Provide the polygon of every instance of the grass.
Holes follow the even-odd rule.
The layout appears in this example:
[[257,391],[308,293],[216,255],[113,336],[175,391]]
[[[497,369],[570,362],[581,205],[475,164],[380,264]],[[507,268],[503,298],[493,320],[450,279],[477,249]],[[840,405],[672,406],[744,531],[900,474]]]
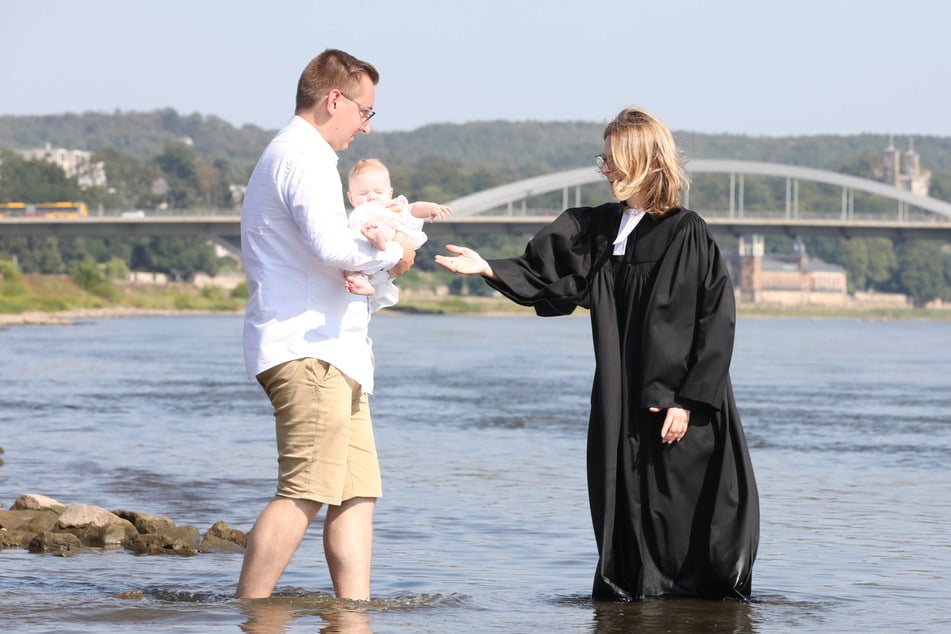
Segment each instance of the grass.
[[27,312],[60,312],[84,309],[117,308],[128,308],[159,311],[184,310],[218,312],[233,312],[243,309],[246,299],[242,297],[232,297],[230,293],[214,287],[197,288],[191,284],[181,283],[172,283],[165,285],[130,284],[122,282],[113,282],[108,297],[86,290],[70,277],[65,275],[47,275],[25,274],[18,280],[0,280],[0,314],[17,314]]
[[[115,282],[106,294],[87,291],[68,275],[47,275],[25,274],[17,278],[0,279],[0,314],[19,314],[32,312],[53,313],[87,309],[130,309],[161,312],[178,311],[239,312],[245,308],[246,296],[242,291],[232,292],[211,286],[200,288],[188,283],[171,283],[164,285],[138,284]],[[951,320],[951,310],[911,308],[880,308],[801,306],[779,306],[740,304],[737,310],[738,316],[755,317],[788,317],[886,319],[926,319]],[[415,293],[409,288],[403,292],[399,304],[387,310],[391,312],[443,314],[491,314],[534,315],[533,309],[517,305],[501,297],[461,296],[440,296],[425,292]],[[587,312],[579,308],[575,314],[582,315]]]

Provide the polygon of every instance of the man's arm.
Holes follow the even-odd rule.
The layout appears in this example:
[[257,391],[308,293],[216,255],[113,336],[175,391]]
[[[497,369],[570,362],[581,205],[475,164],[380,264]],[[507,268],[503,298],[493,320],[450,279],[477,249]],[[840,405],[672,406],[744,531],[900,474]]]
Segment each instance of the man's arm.
[[400,244],[403,250],[403,256],[401,260],[388,271],[391,278],[399,277],[406,273],[412,266],[414,262],[416,253],[407,237],[401,232],[397,231],[393,240]]

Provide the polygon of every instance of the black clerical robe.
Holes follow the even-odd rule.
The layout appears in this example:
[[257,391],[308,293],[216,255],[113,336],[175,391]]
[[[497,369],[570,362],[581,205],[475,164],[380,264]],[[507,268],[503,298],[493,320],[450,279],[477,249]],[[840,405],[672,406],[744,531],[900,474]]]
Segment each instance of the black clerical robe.
[[[688,596],[749,598],[759,532],[759,501],[754,476],[729,377],[735,321],[735,304],[729,272],[704,221],[694,212],[680,208],[661,217],[646,215],[628,238],[624,256],[612,255],[622,213],[620,205],[611,203],[597,207],[568,209],[532,239],[521,257],[488,261],[498,279],[487,282],[516,303],[534,307],[538,316],[568,315],[578,306],[590,309],[596,366],[592,390],[587,455],[589,502],[599,555],[593,590],[594,599],[629,600],[658,596]],[[667,407],[690,409],[690,423],[684,439],[671,445],[662,443],[660,432]],[[665,408],[652,414],[649,407]]]

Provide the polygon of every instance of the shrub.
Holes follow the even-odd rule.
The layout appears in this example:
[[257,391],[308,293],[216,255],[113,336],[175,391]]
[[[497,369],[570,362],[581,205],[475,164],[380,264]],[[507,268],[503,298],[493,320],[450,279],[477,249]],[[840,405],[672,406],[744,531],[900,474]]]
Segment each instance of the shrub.
[[76,265],[70,271],[70,277],[82,288],[89,293],[110,301],[115,301],[118,297],[118,291],[110,279],[107,278],[94,260],[90,258],[88,258]]
[[125,261],[117,257],[112,257],[103,267],[103,272],[106,277],[110,279],[115,279],[128,280],[130,275],[130,270]]
[[5,259],[0,259],[0,294],[9,297],[25,294],[27,290],[22,278],[22,273],[16,263],[11,260]]
[[230,295],[231,299],[243,300],[247,300],[250,296],[248,286],[246,281],[241,281],[236,287],[231,290]]

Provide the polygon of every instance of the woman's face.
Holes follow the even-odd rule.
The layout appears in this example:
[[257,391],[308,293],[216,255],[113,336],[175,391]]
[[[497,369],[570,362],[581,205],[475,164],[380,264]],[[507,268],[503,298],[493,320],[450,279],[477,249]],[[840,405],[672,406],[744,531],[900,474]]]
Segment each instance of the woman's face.
[[605,161],[604,165],[601,169],[602,173],[608,181],[613,182],[622,176],[618,171],[613,159],[612,151],[610,142],[610,138],[604,140],[603,154]]

